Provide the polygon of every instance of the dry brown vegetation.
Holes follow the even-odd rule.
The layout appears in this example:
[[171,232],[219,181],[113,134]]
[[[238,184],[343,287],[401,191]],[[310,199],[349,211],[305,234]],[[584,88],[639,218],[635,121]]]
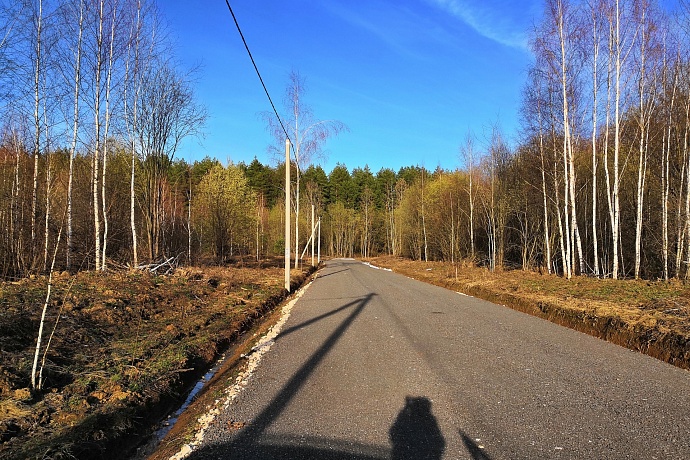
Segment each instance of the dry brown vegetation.
[[[284,298],[282,270],[277,263],[271,266],[196,268],[179,269],[173,276],[159,276],[143,272],[123,272],[63,274],[54,277],[54,292],[49,309],[48,332],[55,330],[47,355],[43,392],[29,391],[31,367],[41,309],[48,281],[42,277],[0,284],[0,458],[122,458],[149,427],[177,405],[184,389],[210,367],[218,355]],[[309,273],[307,269],[292,272],[293,287],[303,282]]]
[[385,267],[414,278],[501,304],[607,340],[650,355],[682,368],[690,369],[690,285],[676,281],[671,282],[600,279],[588,277],[576,277],[570,280],[555,276],[520,270],[502,270],[492,273],[486,269],[466,264],[457,265],[441,262],[424,262],[392,257],[377,257],[369,260],[375,265]]

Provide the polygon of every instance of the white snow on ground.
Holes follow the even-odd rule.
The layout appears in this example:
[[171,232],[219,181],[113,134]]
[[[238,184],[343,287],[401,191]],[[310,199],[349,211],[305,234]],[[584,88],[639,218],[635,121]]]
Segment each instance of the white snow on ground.
[[198,420],[200,427],[192,441],[184,445],[178,453],[169,458],[172,460],[180,460],[187,457],[203,442],[206,431],[217,415],[227,408],[237,397],[243,389],[249,382],[253,373],[258,366],[264,354],[268,352],[275,341],[283,326],[289,318],[291,310],[298,300],[306,291],[311,284],[311,282],[296,293],[295,297],[283,307],[281,316],[277,323],[264,335],[252,349],[248,355],[245,355],[246,361],[246,367],[240,373],[233,384],[224,391],[224,397],[215,401],[211,409],[205,414],[201,416]]
[[386,271],[391,272],[392,272],[392,269],[379,267],[371,264],[372,263],[367,262],[363,262],[363,264],[372,268]]

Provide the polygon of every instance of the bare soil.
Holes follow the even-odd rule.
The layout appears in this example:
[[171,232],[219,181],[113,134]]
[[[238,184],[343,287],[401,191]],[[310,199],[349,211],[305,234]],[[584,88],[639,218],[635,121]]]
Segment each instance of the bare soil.
[[641,352],[685,369],[690,369],[690,285],[676,280],[668,282],[654,281],[600,279],[588,277],[574,277],[570,281],[557,276],[519,270],[502,270],[492,273],[485,268],[477,267],[467,263],[455,264],[440,262],[423,262],[391,257],[379,257],[368,260],[374,265],[392,269],[407,276],[497,303],[571,328]]
[[[42,391],[30,390],[30,377],[41,312],[47,291],[47,277],[37,277],[16,282],[0,283],[0,459],[127,458],[151,431],[154,425],[179,404],[190,384],[209,369],[220,354],[243,334],[262,320],[284,299],[282,259],[254,265],[178,269],[173,275],[159,276],[145,272],[126,272],[53,274],[54,284],[45,327],[44,345],[54,330],[46,357]],[[311,269],[292,270],[292,284],[296,287],[306,280]]]

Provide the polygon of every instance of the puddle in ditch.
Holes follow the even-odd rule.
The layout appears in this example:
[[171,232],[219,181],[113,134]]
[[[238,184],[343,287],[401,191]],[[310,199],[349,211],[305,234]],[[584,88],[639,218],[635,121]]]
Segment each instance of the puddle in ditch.
[[162,427],[157,430],[153,436],[153,439],[156,445],[161,442],[166,435],[171,431],[180,416],[189,406],[195,399],[198,394],[220,369],[226,358],[224,354],[218,361],[214,367],[205,374],[198,380],[181,406],[162,423]]

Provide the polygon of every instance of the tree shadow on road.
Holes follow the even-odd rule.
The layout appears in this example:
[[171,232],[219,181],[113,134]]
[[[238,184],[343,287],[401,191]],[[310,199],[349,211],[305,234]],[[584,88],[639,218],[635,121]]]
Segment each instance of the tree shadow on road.
[[[318,316],[310,319],[304,322],[291,327],[281,332],[277,335],[276,340],[278,340],[298,330],[341,312],[361,303],[363,299],[357,299],[338,308]],[[365,303],[367,303],[375,294],[370,294],[364,299],[367,299]],[[357,316],[359,313],[357,311]]]
[[[220,451],[215,453],[199,451],[188,458],[231,458],[235,459],[286,458],[321,458],[328,459],[351,458],[373,459],[382,457],[342,457],[324,456],[319,448],[315,453],[311,447],[285,445],[281,446],[273,446],[263,444],[261,439],[264,432],[280,415],[317,367],[371,300],[376,294],[372,293],[336,309],[336,313],[351,308],[355,308],[329,336],[325,341],[297,371],[261,413],[244,429],[236,434],[234,438],[228,445],[222,446]],[[321,319],[333,313],[320,316]],[[318,454],[318,456],[309,456],[313,454]]]
[[481,447],[470,437],[465,433],[459,430],[459,433],[467,450],[471,456],[472,460],[491,460],[491,458],[483,449],[483,447]]
[[343,269],[335,271],[329,273],[323,274],[319,273],[318,278],[323,278],[343,272],[349,270],[349,268],[343,268]]

